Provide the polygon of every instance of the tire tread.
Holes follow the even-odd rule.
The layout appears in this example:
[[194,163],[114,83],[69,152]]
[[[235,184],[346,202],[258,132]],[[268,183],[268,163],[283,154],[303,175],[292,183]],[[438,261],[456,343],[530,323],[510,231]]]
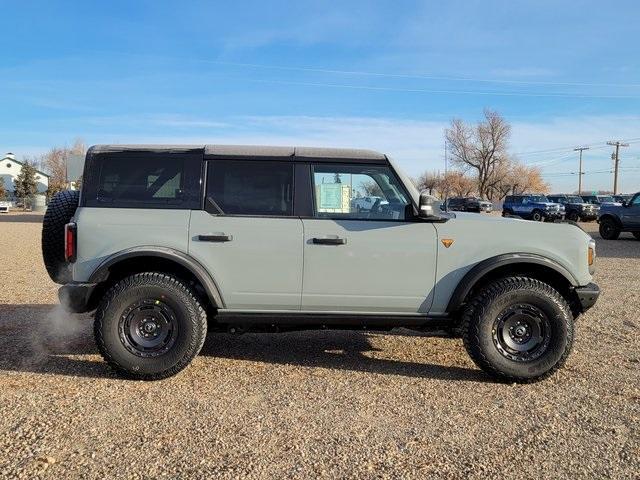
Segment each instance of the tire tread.
[[[107,292],[99,304],[95,314],[94,323],[94,336],[99,351],[104,360],[117,372],[126,377],[144,380],[160,380],[174,375],[183,370],[200,351],[206,338],[207,324],[207,316],[205,310],[195,294],[183,281],[171,275],[158,272],[143,272],[127,277],[113,285]],[[187,307],[190,312],[190,319],[194,326],[193,332],[201,332],[201,335],[192,335],[187,351],[180,361],[168,369],[161,372],[150,374],[135,373],[119,363],[110,353],[107,347],[103,336],[104,326],[104,315],[110,304],[121,294],[130,288],[138,286],[148,286],[150,285],[175,289],[189,297]]]
[[[495,281],[480,291],[471,301],[463,313],[461,327],[463,342],[468,353],[476,365],[494,377],[504,382],[533,383],[547,378],[564,365],[570,353],[573,343],[573,317],[568,303],[560,293],[549,285],[537,279],[524,276],[512,276]],[[544,295],[558,307],[566,312],[565,318],[570,319],[567,323],[567,341],[566,346],[560,358],[552,368],[537,376],[529,378],[517,377],[505,373],[497,368],[486,356],[480,347],[481,343],[478,326],[475,320],[482,317],[487,309],[498,296],[515,290],[523,290],[536,291]]]

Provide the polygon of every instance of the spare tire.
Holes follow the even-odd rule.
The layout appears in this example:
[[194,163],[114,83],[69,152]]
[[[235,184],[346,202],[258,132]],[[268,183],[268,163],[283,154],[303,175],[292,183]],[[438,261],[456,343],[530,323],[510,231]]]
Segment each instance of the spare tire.
[[42,239],[42,252],[45,266],[49,275],[54,282],[61,284],[69,283],[72,279],[70,265],[65,261],[64,242],[64,234],[65,225],[70,222],[77,208],[79,199],[79,191],[62,191],[55,195],[50,201],[43,220]]

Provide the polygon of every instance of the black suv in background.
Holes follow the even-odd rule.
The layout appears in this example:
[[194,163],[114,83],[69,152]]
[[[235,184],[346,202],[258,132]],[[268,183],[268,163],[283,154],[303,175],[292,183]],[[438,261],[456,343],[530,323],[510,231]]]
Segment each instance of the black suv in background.
[[599,210],[599,206],[585,202],[582,197],[577,195],[559,194],[547,195],[547,198],[551,201],[563,205],[565,208],[565,218],[574,221],[594,221],[598,216]]
[[476,212],[480,212],[486,210],[485,202],[480,199],[476,197],[454,197],[447,200],[447,209],[451,211]]
[[624,204],[628,202],[632,199],[633,195],[631,194],[619,194],[617,195],[613,195],[614,200],[619,203]]
[[607,205],[620,205],[620,203],[616,201],[612,195],[582,195],[581,198],[587,203],[596,205],[600,206]]

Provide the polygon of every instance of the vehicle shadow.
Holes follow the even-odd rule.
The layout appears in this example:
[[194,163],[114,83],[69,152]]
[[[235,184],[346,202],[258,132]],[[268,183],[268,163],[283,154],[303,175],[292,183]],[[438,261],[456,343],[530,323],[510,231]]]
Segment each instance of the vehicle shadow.
[[[494,381],[478,369],[455,366],[381,358],[376,358],[375,353],[384,351],[371,345],[371,336],[379,334],[353,331],[335,331],[306,331],[270,334],[245,334],[241,335],[221,334],[210,334],[202,350],[201,355],[248,361],[276,364],[372,373],[386,375],[396,375],[415,378],[484,382]],[[411,336],[421,337],[421,335],[406,335],[399,331],[387,332],[378,335]]]
[[[209,334],[201,352],[202,356],[266,363],[362,372],[418,378],[482,382],[494,381],[478,369],[424,362],[417,362],[376,357],[376,352],[385,352],[373,345],[371,341],[376,335],[389,335],[407,337],[407,341],[430,341],[426,336],[400,330],[387,333],[369,333],[350,331],[305,331],[270,334],[252,334],[236,335],[213,332]],[[92,332],[92,319],[90,315],[75,315],[63,312],[58,305],[27,305],[0,305],[0,371],[7,371],[95,378],[117,378],[114,373],[98,355]]]

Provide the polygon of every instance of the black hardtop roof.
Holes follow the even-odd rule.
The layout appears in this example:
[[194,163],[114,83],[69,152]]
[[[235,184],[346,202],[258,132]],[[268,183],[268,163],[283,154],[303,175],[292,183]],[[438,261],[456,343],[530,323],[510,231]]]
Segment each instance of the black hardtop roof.
[[231,159],[235,158],[272,159],[308,160],[312,159],[333,160],[357,160],[378,163],[383,163],[389,161],[386,155],[372,150],[360,149],[308,147],[270,146],[236,145],[95,145],[89,149],[88,154],[119,153],[130,152],[169,153],[192,153],[203,152],[205,158],[224,158]]

